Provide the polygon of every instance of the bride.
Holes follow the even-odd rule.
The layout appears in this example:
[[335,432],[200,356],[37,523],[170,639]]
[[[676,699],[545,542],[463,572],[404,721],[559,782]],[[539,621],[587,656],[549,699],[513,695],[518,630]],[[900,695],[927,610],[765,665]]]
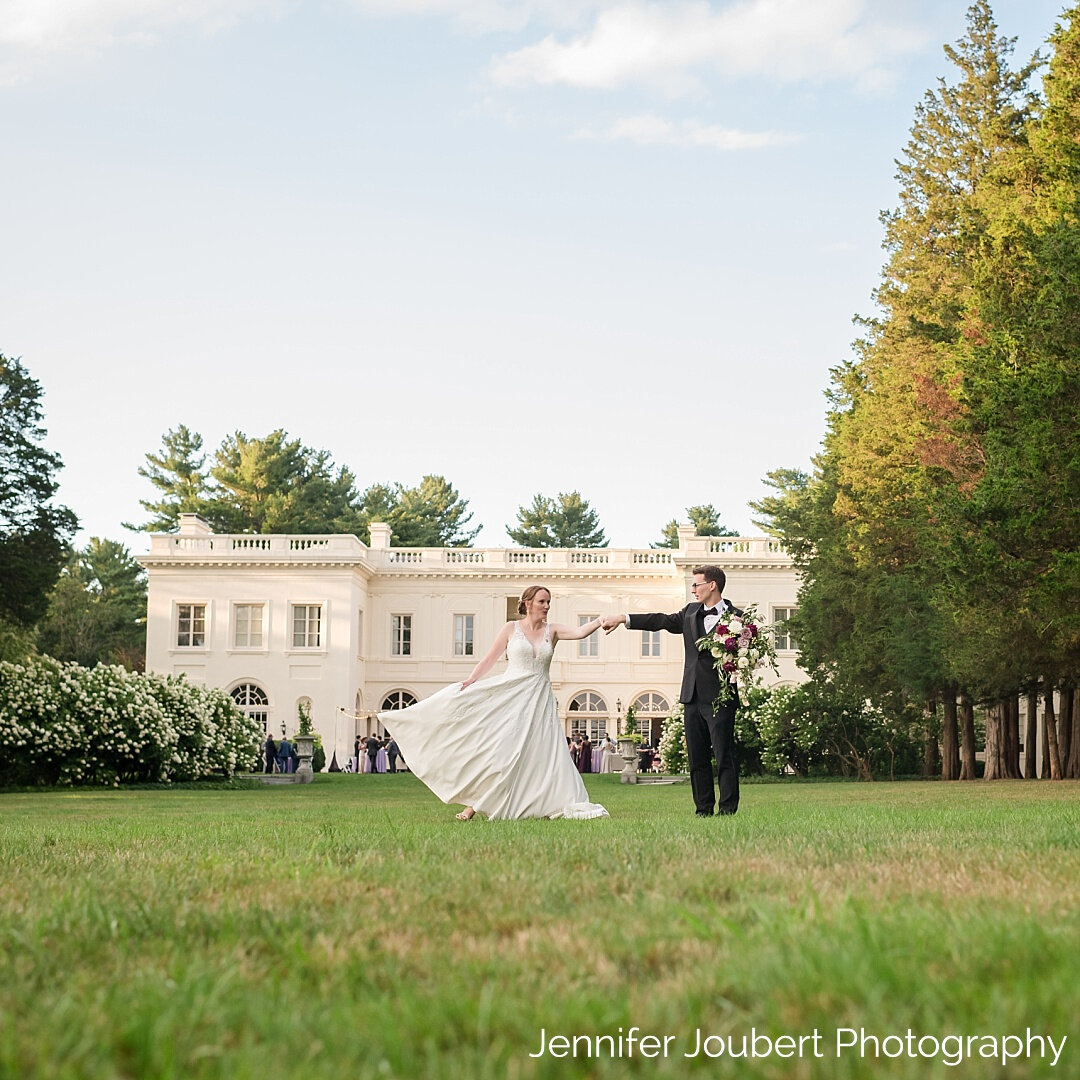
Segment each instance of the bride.
[[[456,816],[467,821],[479,812],[492,819],[543,818],[589,818],[607,816],[605,808],[588,801],[587,792],[567,749],[548,672],[557,641],[586,638],[601,628],[600,618],[576,628],[547,623],[552,594],[546,587],[533,585],[524,590],[518,605],[519,620],[506,623],[487,652],[463,683],[456,683],[403,710],[379,713],[380,722],[392,733],[409,768],[445,803],[465,803],[467,808]],[[478,684],[505,651],[510,664],[502,675]]]

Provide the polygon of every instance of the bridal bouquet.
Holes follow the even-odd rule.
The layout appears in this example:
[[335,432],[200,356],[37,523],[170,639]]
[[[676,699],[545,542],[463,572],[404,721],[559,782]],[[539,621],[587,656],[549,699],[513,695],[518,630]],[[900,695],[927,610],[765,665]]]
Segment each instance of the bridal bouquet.
[[720,679],[720,691],[716,705],[726,704],[735,698],[736,687],[743,696],[757,684],[756,671],[766,664],[778,672],[772,628],[763,625],[758,619],[756,605],[750,604],[739,616],[730,611],[725,613],[712,631],[697,641],[698,648],[711,654]]

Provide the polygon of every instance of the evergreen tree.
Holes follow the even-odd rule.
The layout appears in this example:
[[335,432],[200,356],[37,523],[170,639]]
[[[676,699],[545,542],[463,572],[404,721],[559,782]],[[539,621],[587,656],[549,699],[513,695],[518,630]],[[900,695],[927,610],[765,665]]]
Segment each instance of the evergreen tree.
[[1034,99],[1026,87],[1036,60],[1013,72],[1007,63],[1014,43],[999,36],[988,2],[979,0],[969,8],[966,37],[945,52],[960,76],[953,85],[942,79],[920,104],[903,159],[898,164],[899,208],[883,216],[889,259],[876,295],[881,315],[868,321],[854,358],[833,371],[827,436],[812,478],[777,474],[779,494],[757,505],[803,564],[803,586],[793,627],[808,664],[879,703],[892,700],[897,712],[941,698],[955,707],[959,670],[947,648],[959,635],[955,594],[973,563],[949,525],[979,482],[984,465],[984,448],[964,396],[964,359],[958,347],[970,332],[969,303],[989,222],[980,198],[988,176],[1023,149]]
[[357,534],[363,542],[369,543],[369,523],[377,521],[391,525],[391,546],[434,547],[467,547],[480,531],[480,527],[466,528],[473,517],[468,511],[468,503],[443,476],[425,475],[418,487],[408,488],[401,484],[375,484],[366,489],[360,500],[360,524]]
[[[737,532],[726,527],[720,523],[718,511],[710,504],[687,507],[687,519],[695,528],[697,536],[737,536]],[[650,546],[659,549],[674,549],[679,547],[678,528],[679,522],[673,518],[663,527],[660,540]]]
[[[966,632],[953,644],[954,664],[982,676],[982,696],[1014,702],[1017,689],[1052,695],[1053,688],[1073,686],[1080,672],[1080,568],[1074,555],[1080,526],[1080,440],[1075,421],[1080,402],[1080,31],[1075,7],[1066,14],[1051,39],[1053,53],[1044,83],[1045,109],[1031,128],[1029,143],[998,163],[979,192],[979,209],[988,222],[965,312],[966,332],[953,351],[964,374],[963,401],[981,453],[980,471],[968,497],[952,508],[969,580],[960,614]],[[1010,742],[1019,741],[1010,709],[995,708],[988,722],[987,775],[1017,775]],[[1072,718],[1064,718],[1061,747],[1052,721],[1046,725],[1051,777],[1067,775]],[[1002,608],[1016,613],[1010,621],[1000,619]]]
[[355,532],[360,521],[354,474],[344,466],[335,470],[328,451],[310,449],[278,428],[263,438],[250,438],[240,431],[226,438],[216,453],[211,475],[216,485],[205,514],[217,532],[316,533]]
[[202,452],[203,440],[201,435],[181,424],[174,430],[168,430],[163,437],[161,450],[157,453],[147,453],[145,465],[139,467],[138,474],[149,480],[161,495],[157,500],[140,500],[140,505],[153,516],[141,526],[126,525],[129,529],[154,532],[171,532],[177,530],[179,513],[205,513],[209,492],[208,474],[205,469],[206,456]]
[[20,361],[0,355],[0,620],[12,623],[14,629],[31,627],[47,608],[49,592],[56,581],[67,557],[67,546],[78,524],[74,513],[52,502],[59,485],[53,476],[62,466],[59,456],[41,446],[46,434],[43,422],[42,389]]
[[91,666],[99,662],[118,663],[133,670],[143,670],[145,656],[146,582],[142,569],[124,545],[95,537],[90,540],[86,548],[73,554],[52,592],[47,613],[38,629],[38,647],[55,658]]
[[607,541],[599,522],[598,514],[576,490],[568,493],[559,493],[554,499],[536,493],[530,505],[519,507],[517,514],[517,528],[507,527],[507,534],[516,545],[524,547],[597,548],[607,546]]
[[480,525],[468,530],[472,515],[468,510],[468,504],[444,477],[436,475],[425,475],[419,486],[412,488],[398,487],[397,500],[389,516],[395,544],[402,546],[455,547],[469,546],[480,530]]

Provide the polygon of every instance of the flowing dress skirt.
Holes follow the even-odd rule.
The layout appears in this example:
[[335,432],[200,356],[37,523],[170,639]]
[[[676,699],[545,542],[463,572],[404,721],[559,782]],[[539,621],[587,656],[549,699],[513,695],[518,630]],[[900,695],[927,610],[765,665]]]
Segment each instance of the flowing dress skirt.
[[557,706],[546,671],[511,672],[474,684],[463,691],[457,682],[409,708],[379,714],[379,719],[395,739],[410,768],[445,804],[466,804],[492,819],[545,818],[591,818],[608,816],[604,807],[589,801],[586,789],[573,763],[558,720]]

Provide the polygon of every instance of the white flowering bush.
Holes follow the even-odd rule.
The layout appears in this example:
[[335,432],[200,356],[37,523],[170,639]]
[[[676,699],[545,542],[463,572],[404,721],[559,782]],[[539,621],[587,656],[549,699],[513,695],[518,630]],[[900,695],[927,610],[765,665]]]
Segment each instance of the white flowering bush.
[[665,721],[658,747],[661,760],[661,769],[671,776],[688,772],[688,761],[683,718],[684,706],[678,702]]
[[239,710],[223,691],[196,686],[180,678],[138,674],[118,666],[100,665],[90,669],[42,656],[20,664],[0,663],[0,785],[61,784],[115,785],[121,783],[190,780],[247,769],[257,760],[262,733],[258,723]]

